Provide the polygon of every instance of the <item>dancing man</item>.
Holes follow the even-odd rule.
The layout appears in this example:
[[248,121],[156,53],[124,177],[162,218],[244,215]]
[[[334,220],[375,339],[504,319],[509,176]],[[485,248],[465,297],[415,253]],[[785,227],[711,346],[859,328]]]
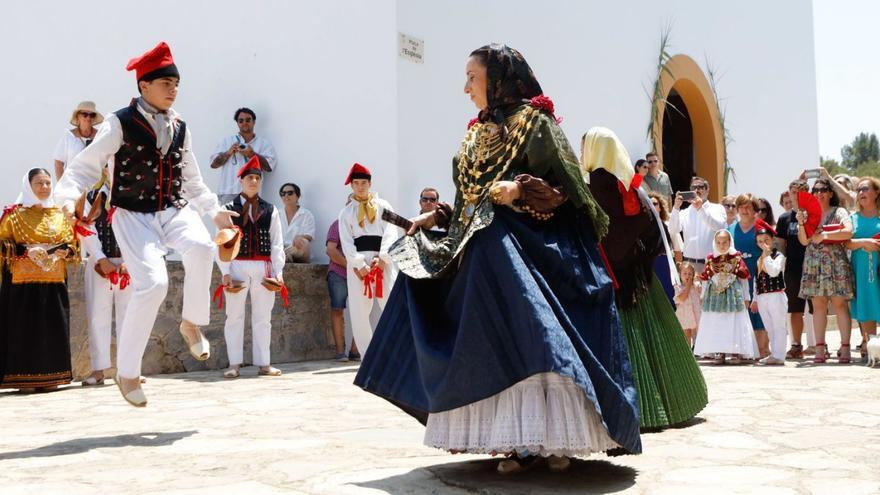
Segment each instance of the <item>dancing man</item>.
[[56,195],[68,215],[72,217],[74,201],[100,177],[104,164],[108,164],[112,179],[110,204],[117,208],[112,219],[112,227],[124,262],[131,276],[133,292],[118,341],[117,370],[116,382],[125,400],[137,407],[146,406],[147,400],[140,386],[141,362],[159,308],[168,292],[168,277],[164,258],[170,248],[181,254],[185,272],[182,317],[180,332],[194,358],[205,361],[210,356],[209,345],[198,326],[210,323],[210,283],[215,246],[199,215],[208,215],[221,228],[231,227],[233,212],[221,211],[216,197],[203,182],[192,148],[191,134],[185,123],[171,107],[177,96],[180,76],[167,43],[160,42],[155,48],[129,62],[126,69],[135,71],[140,97],[134,98],[128,106],[109,115],[92,144],[75,158],[60,183]]

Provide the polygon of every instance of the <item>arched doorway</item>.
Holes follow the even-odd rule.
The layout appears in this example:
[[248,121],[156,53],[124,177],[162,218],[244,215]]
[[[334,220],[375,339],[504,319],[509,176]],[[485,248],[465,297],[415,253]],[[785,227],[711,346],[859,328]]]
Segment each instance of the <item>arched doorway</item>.
[[724,194],[724,140],[714,94],[710,84],[699,65],[688,56],[679,54],[670,58],[661,74],[662,99],[654,104],[659,105],[657,119],[658,124],[652,127],[653,141],[657,146],[665,171],[669,174],[674,191],[688,189],[690,178],[694,175],[704,177],[711,183],[710,199],[717,203]]

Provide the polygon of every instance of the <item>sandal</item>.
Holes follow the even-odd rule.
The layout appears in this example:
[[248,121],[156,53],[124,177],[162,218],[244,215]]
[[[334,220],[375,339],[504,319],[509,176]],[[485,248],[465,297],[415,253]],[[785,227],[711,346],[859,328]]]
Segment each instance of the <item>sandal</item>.
[[803,346],[800,344],[792,344],[790,349],[786,354],[786,359],[803,359],[804,353]]
[[231,368],[224,372],[223,375],[224,378],[231,379],[238,378],[240,375],[240,371],[238,367],[231,367]]
[[266,367],[260,367],[258,374],[260,376],[282,376],[282,371],[278,369],[271,366]]
[[850,344],[846,343],[841,345],[841,349],[840,347],[839,353],[838,364],[851,364],[851,357]]
[[825,364],[827,357],[827,347],[825,343],[819,343],[817,342],[815,346],[816,348],[816,352],[813,358],[813,364]]
[[94,386],[99,386],[104,385],[104,377],[99,379],[93,374],[80,382],[83,387]]

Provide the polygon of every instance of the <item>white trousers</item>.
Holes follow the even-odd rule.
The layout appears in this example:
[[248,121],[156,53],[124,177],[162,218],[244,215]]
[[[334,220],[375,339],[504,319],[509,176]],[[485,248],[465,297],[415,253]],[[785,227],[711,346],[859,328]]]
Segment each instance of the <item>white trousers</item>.
[[787,297],[784,291],[759,294],[756,297],[759,313],[767,331],[770,345],[771,355],[777,359],[784,360],[786,353],[787,336],[786,323],[789,317],[787,311]]
[[243,347],[246,297],[250,293],[251,311],[252,345],[253,364],[257,366],[270,366],[271,315],[275,300],[275,293],[264,288],[261,283],[266,274],[266,261],[233,261],[230,266],[230,275],[233,280],[243,282],[245,288],[237,293],[224,292],[226,315],[224,331],[230,367],[243,364]]
[[[111,355],[110,350],[112,321],[114,306],[115,310],[117,340],[119,339],[120,329],[123,325],[125,312],[134,289],[129,287],[124,290],[120,290],[119,286],[111,284],[109,280],[102,277],[95,271],[96,259],[90,256],[85,269],[85,297],[88,325],[89,346],[91,361],[91,366],[93,371],[105,370],[111,367]],[[108,259],[118,266],[121,262],[121,258],[112,258]]]
[[[351,320],[352,336],[362,356],[366,354],[373,334],[373,328],[369,318],[374,304],[378,304],[380,311],[383,311],[388,297],[396,279],[397,271],[393,265],[387,263],[383,273],[383,298],[376,297],[375,286],[372,300],[364,292],[364,282],[358,278],[350,265],[347,269],[348,303]],[[362,252],[369,265],[379,253],[373,252]]]
[[133,290],[132,299],[127,308],[117,344],[117,367],[119,375],[125,378],[135,378],[141,375],[141,361],[160,307],[166,296],[169,282],[164,256],[168,253],[169,248],[181,254],[185,272],[182,317],[196,325],[207,325],[210,320],[210,285],[213,265],[215,246],[205,226],[194,208],[188,205],[181,209],[171,208],[155,213],[139,213],[118,208],[113,218],[112,227],[126,266],[131,275],[132,285],[127,290]]

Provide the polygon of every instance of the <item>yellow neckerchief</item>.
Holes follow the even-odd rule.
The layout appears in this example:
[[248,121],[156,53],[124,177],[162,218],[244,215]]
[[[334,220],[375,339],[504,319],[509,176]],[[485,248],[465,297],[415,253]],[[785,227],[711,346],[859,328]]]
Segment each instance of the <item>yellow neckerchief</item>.
[[377,213],[377,208],[373,202],[374,196],[371,192],[366,200],[361,200],[356,197],[352,198],[358,202],[358,223],[361,228],[364,228],[364,221],[366,218],[370,224],[374,223]]

